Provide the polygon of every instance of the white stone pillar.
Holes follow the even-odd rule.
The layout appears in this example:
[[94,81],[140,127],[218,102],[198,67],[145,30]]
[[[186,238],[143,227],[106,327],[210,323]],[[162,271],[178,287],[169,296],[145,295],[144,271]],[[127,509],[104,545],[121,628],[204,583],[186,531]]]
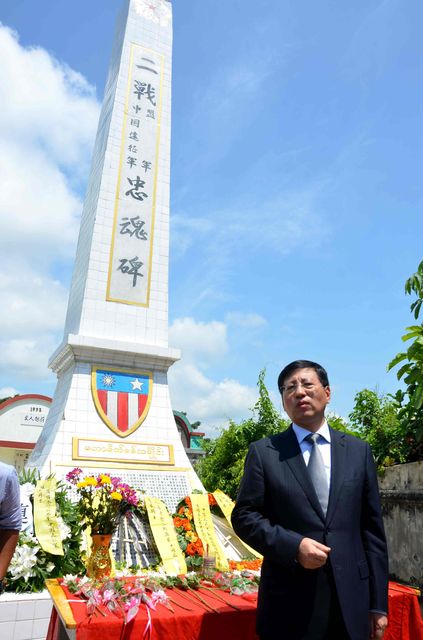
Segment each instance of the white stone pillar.
[[167,370],[179,357],[179,352],[168,347],[168,281],[172,24],[171,3],[166,0],[126,0],[117,24],[114,46],[94,150],[92,165],[83,212],[63,341],[48,363],[59,379],[48,419],[28,464],[45,475],[54,470],[59,477],[75,466],[117,471],[139,486],[152,485],[151,492],[160,495],[157,486],[164,483],[174,496],[183,497],[191,487],[202,487],[186,455],[174,420],[168,391]]

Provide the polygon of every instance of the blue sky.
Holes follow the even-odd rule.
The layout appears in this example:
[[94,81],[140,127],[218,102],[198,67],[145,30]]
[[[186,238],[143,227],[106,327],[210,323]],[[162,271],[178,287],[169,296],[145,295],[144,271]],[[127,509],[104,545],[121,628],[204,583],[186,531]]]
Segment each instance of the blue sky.
[[[255,1],[174,0],[173,104],[171,186],[170,343],[182,349],[184,359],[171,370],[170,385],[174,408],[187,411],[192,421],[199,419],[211,434],[229,418],[241,419],[255,402],[258,372],[266,366],[268,387],[278,405],[276,378],[282,366],[297,357],[317,360],[327,368],[333,389],[332,410],[346,417],[352,409],[355,392],[366,387],[389,393],[398,387],[394,373],[386,373],[387,362],[401,349],[403,328],[412,323],[404,282],[422,260],[422,149],[423,45],[421,34],[423,7],[419,0],[357,0],[353,2]],[[3,396],[12,391],[53,394],[55,382],[46,362],[61,339],[74,252],[88,169],[120,0],[100,1],[2,0],[0,7],[0,182],[3,186],[0,198],[3,315],[0,324],[0,385]]]

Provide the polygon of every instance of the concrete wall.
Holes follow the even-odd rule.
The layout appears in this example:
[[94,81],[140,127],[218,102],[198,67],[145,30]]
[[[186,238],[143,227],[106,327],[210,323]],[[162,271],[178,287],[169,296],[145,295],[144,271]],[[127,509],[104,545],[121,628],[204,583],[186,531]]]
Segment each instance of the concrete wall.
[[388,544],[390,563],[390,573],[398,580],[422,587],[423,583],[423,461],[412,463],[389,467],[379,479],[382,501],[382,507]]

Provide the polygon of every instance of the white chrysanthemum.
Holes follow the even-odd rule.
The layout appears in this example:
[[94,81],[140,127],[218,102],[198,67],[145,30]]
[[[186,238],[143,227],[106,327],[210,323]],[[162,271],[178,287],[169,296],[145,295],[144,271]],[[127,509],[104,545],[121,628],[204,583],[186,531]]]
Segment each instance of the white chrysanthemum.
[[59,516],[57,519],[57,523],[58,523],[61,541],[62,541],[70,537],[71,533],[71,528],[65,523],[63,519]]
[[53,562],[49,562],[46,566],[46,569],[47,573],[51,573],[55,568],[55,564]]
[[38,562],[37,554],[40,548],[38,545],[33,547],[26,545],[18,546],[17,548],[11,562],[9,569],[10,572],[15,579],[23,578],[26,581],[35,575],[33,568]]
[[38,540],[32,533],[25,531],[26,532],[21,532],[20,536],[19,543],[22,546],[26,545],[33,546],[39,546],[38,544]]
[[30,496],[33,495],[35,489],[35,485],[29,482],[27,482],[20,486],[20,491],[26,495]]
[[148,576],[151,578],[161,578],[166,577],[167,574],[162,565],[155,570],[148,571]]

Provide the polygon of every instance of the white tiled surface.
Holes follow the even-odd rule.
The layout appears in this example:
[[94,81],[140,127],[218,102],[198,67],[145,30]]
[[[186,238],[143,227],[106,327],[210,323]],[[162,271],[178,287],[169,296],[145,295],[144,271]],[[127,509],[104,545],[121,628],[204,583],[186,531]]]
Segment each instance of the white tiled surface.
[[23,594],[19,595],[15,594],[7,593],[0,596],[0,640],[45,640],[48,628],[52,606],[52,602],[47,592],[37,594]]
[[[125,0],[115,42],[95,146],[91,174],[85,200],[65,330],[65,336],[70,333],[167,346],[168,336],[168,302],[169,208],[170,158],[170,127],[172,32],[171,21],[162,25],[142,17],[135,9],[133,0]],[[162,111],[156,198],[156,204],[150,303],[146,308],[106,301],[106,293],[113,222],[120,156],[124,110],[127,88],[131,43],[136,43],[151,49],[164,56],[164,73],[162,91]],[[164,2],[171,12],[171,3]]]

